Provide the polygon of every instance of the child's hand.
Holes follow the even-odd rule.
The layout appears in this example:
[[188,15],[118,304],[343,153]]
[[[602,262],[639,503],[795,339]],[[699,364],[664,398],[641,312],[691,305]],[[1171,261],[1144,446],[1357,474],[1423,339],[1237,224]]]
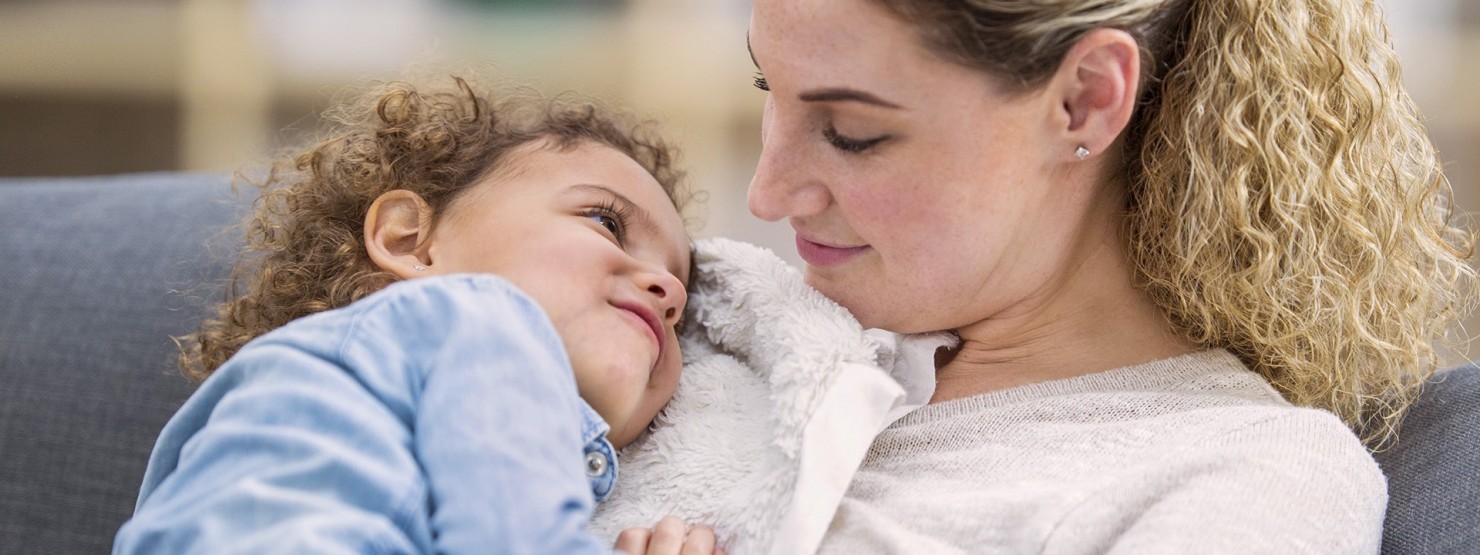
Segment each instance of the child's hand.
[[670,516],[659,521],[652,530],[644,528],[630,528],[620,533],[613,548],[629,555],[725,555],[725,551],[717,546],[715,534],[709,526],[695,525],[685,533],[685,523],[678,518]]

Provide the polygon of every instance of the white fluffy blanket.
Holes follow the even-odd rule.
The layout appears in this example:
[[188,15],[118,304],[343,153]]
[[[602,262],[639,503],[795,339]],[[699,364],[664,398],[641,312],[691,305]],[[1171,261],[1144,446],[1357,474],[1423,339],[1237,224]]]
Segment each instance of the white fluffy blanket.
[[666,514],[713,526],[730,553],[808,553],[816,550],[853,475],[876,434],[900,416],[927,402],[934,389],[934,350],[954,341],[948,334],[903,337],[875,330],[867,332],[843,309],[804,284],[798,271],[760,247],[724,239],[708,239],[695,244],[695,283],[689,297],[689,325],[680,339],[685,362],[676,394],[649,431],[619,453],[619,479],[611,497],[598,506],[592,530],[610,540],[627,527],[651,526]]

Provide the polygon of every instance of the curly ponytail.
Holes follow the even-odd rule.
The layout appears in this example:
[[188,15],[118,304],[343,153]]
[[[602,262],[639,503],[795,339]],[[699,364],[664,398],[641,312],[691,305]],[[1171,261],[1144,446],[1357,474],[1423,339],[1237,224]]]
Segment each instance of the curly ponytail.
[[1462,295],[1474,284],[1474,272],[1466,263],[1474,244],[1470,234],[1452,223],[1451,191],[1414,105],[1400,85],[1398,62],[1374,3],[1321,0],[1210,0],[1193,2],[1184,21],[1184,39],[1152,105],[1141,115],[1139,152],[1129,152],[1132,204],[1128,225],[1129,251],[1155,301],[1197,343],[1227,347],[1262,374],[1293,403],[1323,408],[1338,415],[1375,447],[1393,438],[1401,415],[1439,362],[1433,341],[1453,327],[1468,308]]

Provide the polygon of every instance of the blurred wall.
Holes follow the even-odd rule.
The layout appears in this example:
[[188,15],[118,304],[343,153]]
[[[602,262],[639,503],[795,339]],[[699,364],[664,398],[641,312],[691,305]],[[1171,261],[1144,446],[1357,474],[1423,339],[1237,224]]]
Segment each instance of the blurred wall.
[[0,0],[0,176],[76,175],[165,170],[228,171],[258,161],[306,139],[316,127],[316,116],[345,86],[372,78],[392,78],[416,67],[471,69],[528,83],[550,92],[574,89],[637,109],[662,121],[669,135],[682,146],[693,187],[707,192],[709,202],[699,207],[700,234],[740,236],[771,245],[794,263],[788,226],[760,224],[744,209],[744,192],[758,152],[758,122],[763,95],[749,86],[753,70],[744,46],[750,0],[131,0]]
[[[789,226],[756,221],[745,208],[745,192],[758,152],[758,122],[763,95],[749,86],[753,69],[744,46],[750,0],[128,0],[0,0],[0,175],[71,175],[164,170],[230,171],[304,139],[315,126],[315,115],[347,84],[366,77],[393,77],[409,66],[476,67],[554,91],[577,88],[658,117],[683,149],[693,185],[709,194],[700,235],[729,235],[765,245],[796,264]],[[1428,117],[1462,209],[1480,209],[1480,100],[1480,0],[1384,0],[1395,42],[1406,63],[1405,83]]]

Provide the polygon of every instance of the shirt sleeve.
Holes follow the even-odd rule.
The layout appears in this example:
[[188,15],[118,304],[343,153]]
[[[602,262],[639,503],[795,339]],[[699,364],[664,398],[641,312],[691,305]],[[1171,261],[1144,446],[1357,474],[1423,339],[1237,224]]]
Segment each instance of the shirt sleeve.
[[489,275],[423,278],[397,284],[350,307],[302,319],[251,343],[211,377],[166,426],[151,457],[135,515],[118,533],[114,553],[209,552],[418,553],[524,552],[607,553],[585,529],[594,502],[582,469],[579,402],[574,379],[557,334],[537,305],[504,281]]
[[1087,497],[1056,526],[1042,552],[1051,553],[1378,553],[1387,498],[1385,477],[1360,441],[1335,417],[1319,410],[1285,410],[1277,416],[1260,420],[1175,453],[1167,453],[1158,480],[1144,487],[1118,488],[1112,486]]

